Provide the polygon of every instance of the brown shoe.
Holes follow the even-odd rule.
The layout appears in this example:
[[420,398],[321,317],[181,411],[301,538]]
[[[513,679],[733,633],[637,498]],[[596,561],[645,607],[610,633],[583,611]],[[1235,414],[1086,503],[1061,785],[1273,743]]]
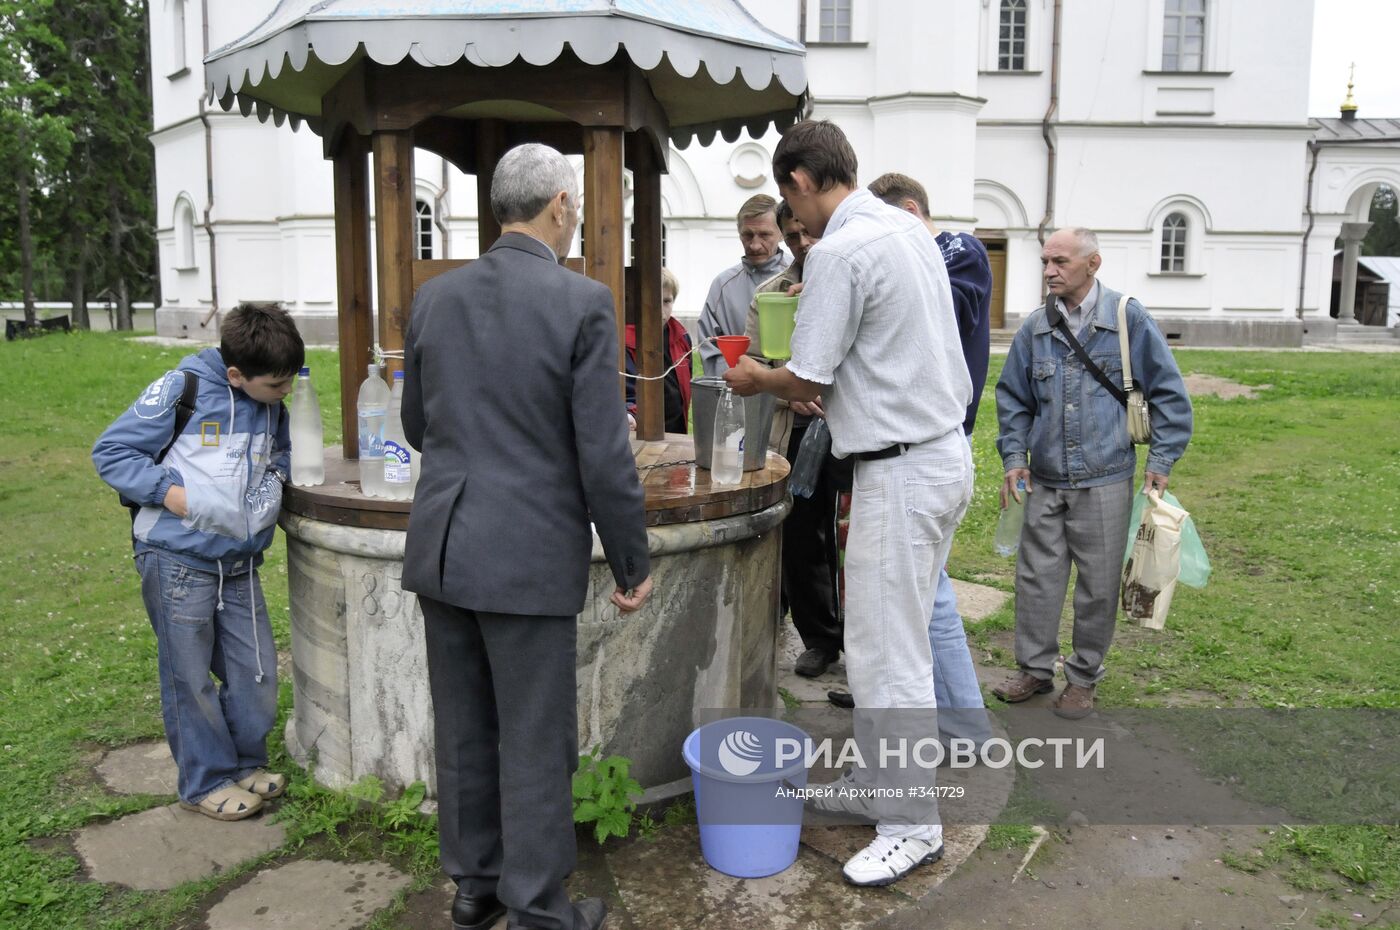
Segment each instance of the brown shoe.
[[1053,690],[1053,683],[1049,680],[1039,678],[1023,671],[1009,677],[999,685],[992,689],[992,694],[1001,700],[1008,703],[1017,703],[1025,701],[1037,694],[1047,693]]
[[1063,691],[1052,703],[1053,712],[1060,717],[1068,719],[1081,719],[1092,713],[1094,709],[1095,686],[1084,687],[1071,683],[1067,683]]

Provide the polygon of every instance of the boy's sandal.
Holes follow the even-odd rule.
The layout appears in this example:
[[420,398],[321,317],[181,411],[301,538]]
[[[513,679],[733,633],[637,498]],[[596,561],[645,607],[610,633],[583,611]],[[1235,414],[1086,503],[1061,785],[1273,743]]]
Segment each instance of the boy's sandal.
[[239,787],[229,786],[212,792],[195,805],[180,800],[179,806],[186,810],[197,812],[214,819],[222,821],[234,821],[243,819],[256,813],[261,809],[263,802],[262,798]]
[[260,797],[264,800],[268,800],[279,797],[286,791],[287,779],[285,775],[278,773],[271,773],[265,770],[260,769],[236,782],[237,786]]

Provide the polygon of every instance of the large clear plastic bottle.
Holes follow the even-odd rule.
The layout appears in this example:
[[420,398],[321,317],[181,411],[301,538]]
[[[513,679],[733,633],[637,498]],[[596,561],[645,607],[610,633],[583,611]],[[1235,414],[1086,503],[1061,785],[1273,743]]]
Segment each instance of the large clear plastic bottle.
[[995,549],[999,555],[1009,558],[1015,556],[1018,550],[1024,519],[1025,500],[1028,493],[1024,479],[1017,479],[1016,489],[1022,499],[1018,501],[1014,495],[1008,494],[1007,505],[1001,512],[994,539]]
[[736,486],[742,481],[745,432],[745,409],[743,399],[726,386],[717,403],[712,437],[711,484],[719,486]]
[[362,494],[369,497],[384,497],[384,450],[385,422],[391,394],[390,388],[380,375],[377,364],[371,363],[368,367],[368,376],[360,387],[357,400],[357,408],[359,439],[359,470]]
[[824,418],[814,417],[808,426],[804,435],[789,478],[789,490],[796,497],[809,498],[813,495],[823,465],[831,444],[831,439],[828,426]]
[[305,487],[321,485],[325,480],[323,440],[323,429],[318,399],[310,378],[309,367],[302,367],[296,379],[290,404],[291,461],[291,481],[293,485]]
[[420,463],[414,450],[409,446],[402,427],[401,413],[403,390],[403,371],[395,371],[393,377],[393,385],[385,420],[383,452],[384,469],[383,474],[385,497],[396,500],[411,500],[417,479]]

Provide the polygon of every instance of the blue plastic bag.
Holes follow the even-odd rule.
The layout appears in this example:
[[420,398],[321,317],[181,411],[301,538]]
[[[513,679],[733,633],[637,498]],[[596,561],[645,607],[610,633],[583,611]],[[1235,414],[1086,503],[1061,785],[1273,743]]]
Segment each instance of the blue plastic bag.
[[[1182,525],[1180,555],[1180,572],[1177,578],[1178,582],[1198,589],[1206,587],[1211,571],[1211,565],[1198,531],[1189,515]],[[1146,507],[1149,502],[1145,492],[1139,492],[1134,499],[1123,561],[1125,565],[1131,554],[1134,541]],[[1184,509],[1178,499],[1167,490],[1160,495],[1167,504]]]

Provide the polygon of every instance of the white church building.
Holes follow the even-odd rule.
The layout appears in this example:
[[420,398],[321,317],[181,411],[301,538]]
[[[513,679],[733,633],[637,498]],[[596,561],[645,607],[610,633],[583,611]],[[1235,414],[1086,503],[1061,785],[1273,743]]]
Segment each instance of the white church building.
[[[745,0],[749,13],[775,34],[805,42],[812,115],[839,123],[855,145],[863,182],[893,169],[924,182],[939,226],[976,233],[988,245],[994,272],[993,327],[1013,327],[1040,303],[1040,240],[1055,226],[1088,226],[1100,234],[1105,282],[1140,298],[1174,340],[1186,344],[1297,345],[1335,332],[1330,310],[1335,239],[1344,237],[1342,306],[1347,307],[1346,268],[1354,294],[1357,249],[1377,185],[1400,189],[1400,121],[1355,118],[1308,119],[1312,0]],[[160,335],[212,339],[219,312],[247,300],[281,300],[314,343],[335,341],[336,295],[331,169],[313,132],[222,110],[207,99],[203,57],[249,32],[278,6],[276,0],[161,0],[150,5],[161,300],[155,319]],[[671,150],[663,187],[666,263],[682,282],[676,315],[687,321],[698,316],[710,279],[741,256],[733,216],[754,193],[778,194],[769,169],[777,132]],[[476,182],[430,152],[416,152],[418,258],[471,258],[477,254]]]

